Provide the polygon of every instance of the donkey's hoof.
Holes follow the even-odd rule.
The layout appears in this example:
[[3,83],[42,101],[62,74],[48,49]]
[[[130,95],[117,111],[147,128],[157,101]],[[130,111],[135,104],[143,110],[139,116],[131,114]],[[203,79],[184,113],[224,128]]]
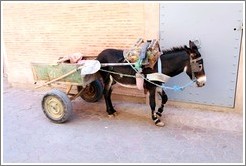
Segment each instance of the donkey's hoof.
[[112,113],[114,114],[109,114],[108,117],[111,118],[115,117],[119,114],[116,112]]
[[115,115],[111,114],[107,116],[110,118],[113,118],[114,116]]
[[154,125],[161,127],[165,126],[165,123],[161,121],[157,123]]

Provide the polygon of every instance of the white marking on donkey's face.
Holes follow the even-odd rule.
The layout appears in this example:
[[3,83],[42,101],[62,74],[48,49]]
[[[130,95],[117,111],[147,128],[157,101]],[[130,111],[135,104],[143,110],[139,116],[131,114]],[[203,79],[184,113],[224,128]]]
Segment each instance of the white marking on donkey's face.
[[201,87],[205,85],[206,81],[206,76],[204,75],[198,78],[197,79],[196,84],[197,82],[198,87]]

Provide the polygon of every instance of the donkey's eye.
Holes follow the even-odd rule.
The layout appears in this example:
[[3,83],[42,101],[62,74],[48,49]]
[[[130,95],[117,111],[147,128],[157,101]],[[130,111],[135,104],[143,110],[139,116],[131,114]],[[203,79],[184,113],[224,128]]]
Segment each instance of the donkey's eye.
[[194,53],[192,53],[189,55],[193,58],[197,55]]

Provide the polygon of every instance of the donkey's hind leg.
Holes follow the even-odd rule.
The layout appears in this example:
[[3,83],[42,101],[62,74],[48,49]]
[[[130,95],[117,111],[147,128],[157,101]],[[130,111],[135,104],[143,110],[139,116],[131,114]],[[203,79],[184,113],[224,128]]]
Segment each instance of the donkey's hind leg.
[[151,108],[152,114],[152,120],[154,121],[155,125],[162,127],[164,126],[164,122],[163,122],[158,118],[157,113],[155,110],[156,105],[155,96],[155,92],[156,88],[151,88],[153,89],[149,90],[149,103]]
[[113,107],[111,99],[112,88],[113,80],[111,76],[109,76],[107,80],[106,78],[104,81],[104,85],[105,84],[103,93],[105,101],[106,106],[106,110],[109,116],[110,117],[115,116],[117,115],[116,111]]
[[160,95],[161,99],[161,106],[159,107],[157,112],[156,113],[160,118],[162,115],[163,110],[164,112],[164,106],[168,100],[168,97],[163,89],[162,88],[161,93],[159,90],[158,94]]

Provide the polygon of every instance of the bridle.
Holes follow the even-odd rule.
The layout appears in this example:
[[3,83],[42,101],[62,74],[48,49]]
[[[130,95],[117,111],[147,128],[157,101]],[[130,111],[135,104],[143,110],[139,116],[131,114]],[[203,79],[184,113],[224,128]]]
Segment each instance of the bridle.
[[194,53],[191,53],[190,56],[190,64],[192,76],[192,80],[196,80],[195,73],[202,71],[203,67],[203,63],[202,65],[203,60],[202,57],[200,57],[192,59],[193,56],[194,58]]

